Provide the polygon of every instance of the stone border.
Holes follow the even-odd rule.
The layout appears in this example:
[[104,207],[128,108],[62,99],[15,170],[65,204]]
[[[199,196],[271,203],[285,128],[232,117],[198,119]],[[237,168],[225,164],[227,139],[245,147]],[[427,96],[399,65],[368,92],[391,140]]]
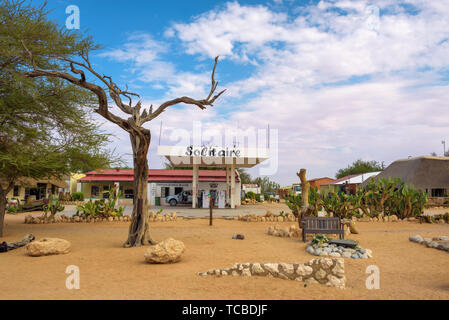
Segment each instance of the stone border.
[[340,258],[365,259],[372,258],[372,250],[359,247],[354,249],[341,246],[338,246],[334,244],[323,243],[322,245],[313,244],[310,240],[306,246],[306,251],[310,254],[317,256],[327,257],[328,256],[336,258]]
[[267,212],[264,216],[253,214],[239,215],[238,218],[239,221],[254,222],[296,222],[299,220],[291,213],[282,216],[280,215],[274,215],[271,211],[267,211]]
[[339,288],[345,288],[346,280],[344,266],[344,260],[335,258],[316,258],[303,264],[299,263],[236,263],[232,268],[220,269],[215,269],[198,273],[201,276],[213,275],[218,276],[244,276],[248,277],[255,276],[259,276],[274,277],[289,280],[303,281],[307,283],[316,283]]
[[424,245],[429,248],[433,248],[449,252],[449,237],[447,236],[440,236],[432,238],[424,238],[419,235],[414,235],[416,236],[410,236],[409,239],[412,242],[418,243]]
[[[93,217],[89,216],[86,218],[80,216],[68,217],[64,215],[57,216],[52,219],[47,218],[45,221],[41,216],[26,215],[24,222],[26,224],[41,224],[64,223],[71,223],[94,222],[131,222],[131,216],[127,215],[126,216],[102,218],[100,217]],[[168,213],[163,215],[161,214],[158,215],[153,212],[150,212],[149,221],[152,222],[163,222],[183,220],[185,218],[177,216],[177,212]]]

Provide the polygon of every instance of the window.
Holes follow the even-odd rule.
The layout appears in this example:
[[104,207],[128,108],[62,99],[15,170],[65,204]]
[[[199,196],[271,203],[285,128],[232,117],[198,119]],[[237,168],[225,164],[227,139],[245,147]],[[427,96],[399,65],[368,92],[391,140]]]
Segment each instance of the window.
[[445,195],[445,189],[431,189],[431,197],[444,197]]
[[103,198],[105,199],[109,198],[109,192],[107,192],[111,189],[110,188],[109,186],[104,186],[103,189]]
[[91,196],[98,196],[99,194],[99,187],[97,186],[92,186],[91,189]]
[[176,195],[182,192],[183,190],[183,188],[181,187],[175,187],[175,193],[174,194]]
[[19,196],[19,186],[14,186],[13,196],[15,196],[15,197]]

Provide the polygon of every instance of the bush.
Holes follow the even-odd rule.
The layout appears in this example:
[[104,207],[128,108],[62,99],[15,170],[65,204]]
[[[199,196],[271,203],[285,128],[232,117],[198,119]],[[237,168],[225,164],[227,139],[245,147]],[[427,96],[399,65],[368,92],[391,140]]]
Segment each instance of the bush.
[[[422,214],[424,208],[427,201],[427,195],[423,192],[415,189],[407,185],[399,179],[384,179],[375,181],[372,178],[364,188],[357,189],[356,194],[349,195],[339,191],[330,190],[318,192],[315,188],[310,188],[309,197],[309,204],[313,209],[312,215],[317,215],[317,212],[323,208],[328,214],[332,214],[334,217],[349,218],[353,216],[361,217],[362,213],[373,217],[381,214],[388,215],[396,215],[401,219]],[[295,195],[291,193],[284,198],[288,206],[296,217],[302,208],[301,195]]]
[[73,194],[72,192],[72,197],[73,201],[84,201],[84,196],[83,192],[74,192]]
[[10,213],[14,214],[18,212],[18,208],[15,206],[11,206],[13,205],[9,206],[7,209],[7,212]]
[[[251,199],[256,200],[256,194],[254,192],[250,191],[246,193],[246,197],[247,199]],[[260,196],[259,197],[260,199]]]
[[255,197],[255,199],[257,202],[261,202],[261,199],[260,194],[256,194]]

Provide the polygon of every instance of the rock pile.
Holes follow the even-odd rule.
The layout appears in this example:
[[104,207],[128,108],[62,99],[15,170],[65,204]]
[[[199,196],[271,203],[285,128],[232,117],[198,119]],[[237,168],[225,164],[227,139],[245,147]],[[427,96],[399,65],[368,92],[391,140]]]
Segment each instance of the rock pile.
[[449,252],[449,237],[447,236],[441,236],[430,238],[423,238],[423,237],[419,235],[414,235],[416,236],[410,236],[409,239],[410,241],[425,245],[425,246],[429,248],[433,248],[446,251],[447,252]]
[[274,277],[289,280],[303,281],[307,283],[317,283],[344,289],[346,281],[344,266],[344,260],[333,258],[317,258],[303,264],[299,263],[236,263],[232,268],[220,269],[215,269],[198,273],[201,276],[213,275],[218,276],[261,276]]
[[43,239],[31,242],[25,246],[26,251],[28,255],[33,256],[42,256],[58,254],[65,254],[70,252],[71,244],[69,241],[63,239],[55,238],[43,238]]
[[99,217],[89,216],[85,217],[79,216],[68,217],[64,215],[57,216],[53,218],[49,218],[45,219],[41,216],[37,216],[27,215],[24,221],[25,224],[40,224],[63,223],[73,223],[90,222],[94,223],[95,222],[108,222],[106,221],[112,222],[116,221],[117,222],[126,222],[131,221],[131,216],[118,216],[105,218]]
[[297,220],[293,214],[281,215],[274,215],[271,211],[267,211],[267,213],[263,216],[254,214],[240,215],[239,214],[238,220],[242,221],[253,222],[293,222],[297,221]]
[[[64,215],[57,216],[53,218],[49,218],[45,219],[41,216],[37,216],[27,215],[24,221],[25,224],[39,224],[62,223],[70,223],[93,222],[131,222],[131,217],[130,215],[110,217],[105,218],[101,217],[87,216],[88,217],[78,216],[68,217]],[[149,214],[149,218],[150,222],[161,222],[183,220],[183,218],[178,216],[176,212],[174,212],[163,214],[156,214],[150,210]]]
[[146,262],[155,264],[159,264],[174,263],[180,260],[182,255],[185,250],[185,246],[183,242],[176,240],[172,238],[169,238],[157,244],[150,247],[145,251],[144,256]]
[[313,244],[310,241],[306,246],[306,251],[311,254],[317,256],[325,257],[342,258],[365,259],[372,258],[372,252],[370,249],[366,249],[358,247],[354,248],[349,248],[342,246],[338,246],[335,244],[330,244],[326,243],[320,244]]
[[156,214],[155,212],[151,211],[149,213],[149,220],[153,222],[161,222],[172,221],[183,220],[183,218],[178,216],[176,212],[174,212],[163,214]]
[[289,228],[285,227],[283,228],[278,225],[274,225],[276,226],[269,226],[267,233],[274,236],[281,237],[299,237],[300,235],[300,230],[297,225],[291,225]]

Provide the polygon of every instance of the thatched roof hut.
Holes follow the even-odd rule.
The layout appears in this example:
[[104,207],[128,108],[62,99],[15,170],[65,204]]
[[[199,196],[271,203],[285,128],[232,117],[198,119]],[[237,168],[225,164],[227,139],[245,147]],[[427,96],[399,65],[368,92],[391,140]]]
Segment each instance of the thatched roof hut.
[[[434,189],[449,189],[449,157],[420,156],[420,157],[397,160],[390,165],[383,171],[372,179],[376,180],[380,178],[399,178],[407,184],[423,191]],[[365,186],[368,182],[368,180],[361,184],[361,187]]]

